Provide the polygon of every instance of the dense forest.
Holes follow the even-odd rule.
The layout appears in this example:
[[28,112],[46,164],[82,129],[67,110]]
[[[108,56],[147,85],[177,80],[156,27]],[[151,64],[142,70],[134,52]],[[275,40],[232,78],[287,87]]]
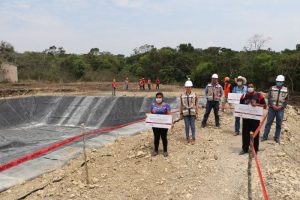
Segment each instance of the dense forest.
[[286,83],[291,91],[300,91],[300,71],[300,44],[295,45],[295,50],[286,49],[280,52],[276,52],[270,49],[261,49],[262,45],[261,41],[255,41],[240,51],[235,51],[227,48],[219,47],[210,47],[206,49],[195,48],[192,44],[181,44],[176,48],[164,47],[159,49],[151,45],[144,45],[133,50],[133,54],[129,56],[119,55],[114,55],[109,52],[103,52],[96,48],[92,48],[85,54],[80,55],[67,53],[63,47],[52,46],[42,52],[29,52],[19,53],[15,51],[13,45],[8,42],[2,41],[0,47],[0,62],[10,62],[18,65],[19,80],[29,80],[59,82],[82,81],[110,81],[115,78],[119,81],[123,81],[125,77],[129,77],[130,81],[136,81],[142,77],[154,79],[159,76],[162,83],[175,83],[182,84],[189,76],[197,87],[204,87],[213,73],[218,73],[220,78],[227,76],[233,78],[239,75],[245,76],[249,80],[255,82],[258,88],[262,89],[266,89],[274,83],[276,75],[281,74],[286,75]]

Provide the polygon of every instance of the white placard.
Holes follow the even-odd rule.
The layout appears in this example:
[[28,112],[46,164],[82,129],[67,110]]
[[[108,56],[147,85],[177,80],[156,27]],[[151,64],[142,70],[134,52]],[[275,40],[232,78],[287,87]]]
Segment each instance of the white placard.
[[165,128],[170,129],[172,126],[172,115],[155,114],[146,114],[147,116],[145,123],[148,124],[152,127],[161,128]]
[[242,95],[244,94],[240,93],[228,93],[228,103],[236,104],[240,104],[240,100]]
[[234,115],[235,117],[239,117],[248,119],[252,119],[261,120],[263,116],[263,108],[258,106],[254,107],[250,105],[238,104],[236,104],[235,107]]

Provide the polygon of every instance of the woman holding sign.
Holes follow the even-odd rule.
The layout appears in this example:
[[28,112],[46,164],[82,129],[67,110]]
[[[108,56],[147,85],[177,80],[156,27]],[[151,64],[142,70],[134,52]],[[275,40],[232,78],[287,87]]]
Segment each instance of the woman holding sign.
[[[247,118],[243,118],[242,136],[242,140],[243,144],[242,145],[242,152],[241,150],[240,155],[247,153],[248,153],[250,142],[250,132],[255,132],[255,130],[259,127],[260,121],[261,120]],[[260,106],[266,108],[266,103],[264,98],[262,94],[255,91],[255,87],[253,83],[248,83],[247,93],[241,97],[240,103],[243,104],[250,105],[254,107],[256,106]],[[254,146],[256,153],[259,149],[259,132],[254,139]]]
[[[152,154],[152,156],[154,156],[158,155],[158,150],[160,139],[161,138],[162,138],[163,148],[163,154],[166,158],[168,155],[167,147],[168,143],[167,136],[168,129],[166,128],[159,128],[153,127],[154,139],[154,150]],[[156,98],[154,103],[152,103],[151,108],[151,113],[154,114],[162,114],[167,115],[171,113],[171,109],[169,105],[166,103],[164,101],[163,93],[159,92],[156,94]]]

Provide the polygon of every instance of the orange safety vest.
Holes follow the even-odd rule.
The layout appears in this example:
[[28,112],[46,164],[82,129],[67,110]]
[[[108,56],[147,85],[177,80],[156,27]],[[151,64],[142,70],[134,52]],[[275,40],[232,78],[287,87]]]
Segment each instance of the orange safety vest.
[[225,84],[224,87],[224,91],[225,97],[228,97],[228,93],[230,93],[230,89],[231,85],[229,82],[229,84]]

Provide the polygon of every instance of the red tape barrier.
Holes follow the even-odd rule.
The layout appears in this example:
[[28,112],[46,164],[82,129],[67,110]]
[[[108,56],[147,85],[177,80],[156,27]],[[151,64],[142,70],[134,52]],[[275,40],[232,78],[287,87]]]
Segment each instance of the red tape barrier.
[[87,134],[81,134],[56,143],[38,150],[34,152],[21,157],[11,161],[2,165],[0,165],[0,172],[4,171],[8,169],[16,166],[22,163],[38,157],[47,153],[62,146],[67,144],[71,142],[79,139],[85,135],[86,136],[94,134],[101,133],[114,130],[117,129],[130,125],[140,122],[144,121],[144,119],[143,119],[141,120],[140,120],[128,123],[110,127],[106,128],[100,129],[86,133]]
[[[143,120],[140,120],[128,123],[110,127],[96,130],[94,131],[89,132],[85,134],[81,134],[56,143],[38,150],[34,152],[21,157],[11,161],[2,165],[0,165],[0,172],[4,171],[8,169],[16,166],[22,163],[41,156],[51,151],[67,144],[74,141],[79,139],[85,135],[86,136],[94,134],[96,134],[111,131],[117,129],[130,125],[144,121],[146,119],[141,119]],[[170,113],[176,113],[180,111],[178,110],[174,110],[174,111]]]
[[[267,193],[264,182],[260,166],[257,156],[256,152],[255,151],[254,144],[252,140],[250,140],[250,143],[253,154],[255,159],[256,165],[256,166],[258,173],[260,181],[263,194],[265,200],[268,200],[269,199]],[[255,131],[253,135],[253,139],[254,138],[258,135],[259,132],[266,120],[268,115],[268,112],[264,117],[257,129]]]

